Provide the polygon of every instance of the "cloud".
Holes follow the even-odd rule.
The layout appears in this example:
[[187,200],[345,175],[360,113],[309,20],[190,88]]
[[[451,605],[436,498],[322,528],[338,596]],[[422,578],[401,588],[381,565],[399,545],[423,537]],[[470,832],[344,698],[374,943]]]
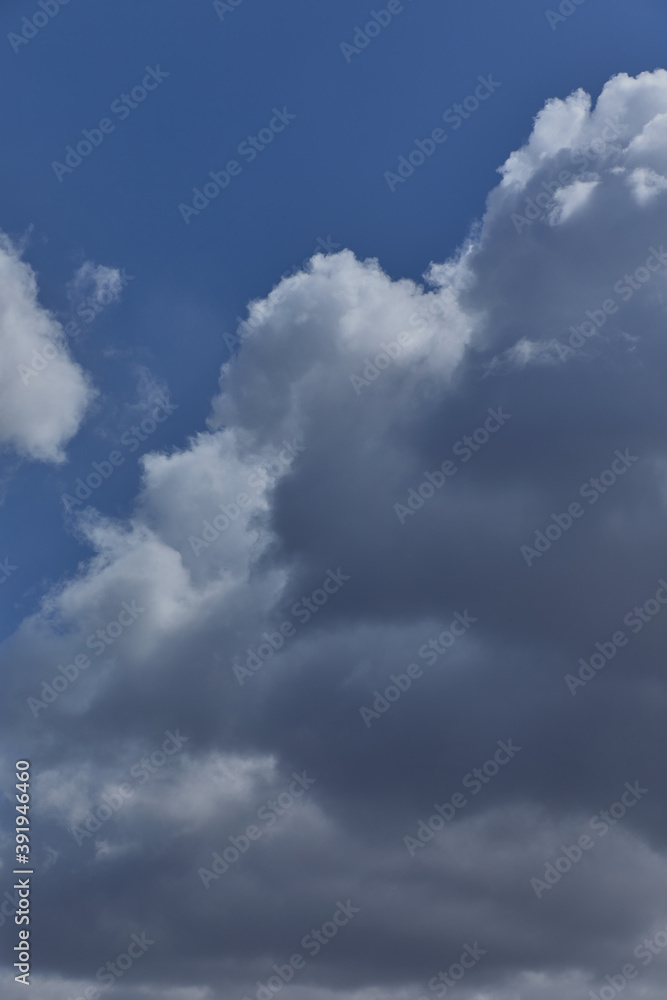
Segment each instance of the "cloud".
[[0,269],[3,291],[0,305],[0,443],[29,458],[43,462],[61,463],[65,461],[64,447],[77,432],[94,393],[88,378],[80,366],[73,361],[66,347],[63,329],[54,317],[39,304],[36,277],[29,265],[20,259],[19,252],[6,235],[0,236]]
[[86,261],[78,269],[68,286],[68,294],[73,304],[78,304],[85,300],[91,300],[91,304],[97,305],[100,309],[119,300],[124,284],[124,280],[120,269],[95,264],[91,261]]
[[[665,334],[667,179],[667,71],[609,80],[595,104],[583,92],[546,104],[525,147],[509,156],[480,223],[455,258],[429,268],[422,283],[390,279],[375,260],[359,261],[351,251],[319,256],[251,306],[236,357],[224,364],[208,427],[172,454],[145,454],[141,488],[131,517],[119,522],[89,513],[79,522],[94,556],[51,593],[4,647],[9,682],[3,712],[8,741],[32,744],[33,758],[49,767],[50,794],[34,804],[46,845],[59,856],[42,881],[42,912],[63,914],[40,958],[46,973],[87,984],[134,930],[147,928],[158,943],[117,989],[122,997],[255,997],[258,988],[347,897],[361,912],[285,989],[283,996],[349,1000],[435,995],[427,981],[454,962],[466,942],[478,941],[488,953],[456,988],[462,999],[572,1000],[603,985],[661,925],[666,873],[665,808],[659,793],[665,750],[661,619],[654,596],[666,569],[660,545],[665,517]],[[120,781],[139,755],[176,725],[192,738],[181,766],[164,772],[99,833],[100,844],[74,845],[66,824]],[[305,768],[317,780],[303,807],[287,814],[206,891],[195,873]],[[536,899],[529,880],[585,831],[592,816],[613,808],[628,781],[649,791],[553,889]],[[468,794],[467,809],[411,858],[402,838],[456,792]],[[564,680],[620,629],[629,641],[575,698]],[[423,672],[369,728],[359,714],[412,662]],[[474,792],[466,780],[510,737],[523,748],[517,760]],[[91,661],[52,703],[45,687],[84,650]],[[99,639],[130,600],[146,610],[117,640]],[[475,616],[475,627],[450,649],[446,633],[457,613]],[[646,1000],[662,996],[657,962],[639,970]],[[263,662],[250,683],[238,684],[233,665]],[[328,572],[350,578],[322,601]],[[45,701],[35,717],[25,702],[29,695]],[[25,705],[19,721],[6,705]]]

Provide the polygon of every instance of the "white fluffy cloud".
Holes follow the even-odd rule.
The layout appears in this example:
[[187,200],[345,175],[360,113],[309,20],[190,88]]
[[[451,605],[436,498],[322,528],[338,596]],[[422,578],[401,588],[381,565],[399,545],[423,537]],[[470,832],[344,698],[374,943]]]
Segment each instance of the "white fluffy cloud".
[[62,327],[49,312],[39,304],[36,278],[30,266],[20,259],[19,253],[4,234],[0,239],[0,283],[2,290],[0,297],[0,444],[13,449],[20,454],[40,461],[60,463],[65,459],[64,447],[77,432],[93,394],[92,387],[82,368],[72,360],[68,352]]

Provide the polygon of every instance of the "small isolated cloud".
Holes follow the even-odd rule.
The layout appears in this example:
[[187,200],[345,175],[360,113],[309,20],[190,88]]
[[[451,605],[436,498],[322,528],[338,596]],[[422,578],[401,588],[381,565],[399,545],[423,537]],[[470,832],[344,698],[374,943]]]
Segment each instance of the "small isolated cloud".
[[73,304],[77,304],[84,300],[92,300],[101,307],[111,304],[119,299],[124,285],[123,275],[119,269],[95,264],[91,261],[86,261],[77,271],[68,286],[68,294]]
[[20,258],[19,251],[6,235],[0,234],[0,416],[0,445],[10,448],[22,456],[41,461],[59,463],[65,460],[65,446],[77,432],[94,393],[91,383],[80,365],[73,361],[67,349],[62,327],[39,302],[36,278],[30,266]]

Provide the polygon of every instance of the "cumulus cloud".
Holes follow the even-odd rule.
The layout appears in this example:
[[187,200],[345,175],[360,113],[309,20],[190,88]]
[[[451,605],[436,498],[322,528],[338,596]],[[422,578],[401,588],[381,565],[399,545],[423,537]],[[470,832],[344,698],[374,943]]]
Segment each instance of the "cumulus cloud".
[[[662,775],[665,687],[659,667],[663,608],[655,596],[667,571],[659,544],[665,517],[664,395],[667,189],[667,71],[611,79],[595,103],[583,92],[546,104],[525,147],[509,156],[480,223],[455,258],[429,267],[422,283],[390,280],[377,261],[358,261],[351,251],[319,256],[253,304],[235,358],[224,365],[208,426],[179,451],[144,456],[141,492],[127,522],[86,515],[79,524],[94,553],[74,578],[62,581],[6,645],[8,703],[25,705],[20,725],[37,761],[48,761],[50,791],[34,804],[49,848],[59,856],[42,880],[43,913],[60,915],[41,960],[54,980],[86,986],[134,930],[148,929],[157,942],[117,990],[125,1000],[256,996],[258,989],[348,897],[360,911],[284,988],[285,999],[351,1000],[436,995],[427,983],[477,940],[486,954],[456,988],[462,999],[575,1000],[634,960],[646,1000],[662,996],[658,965],[632,957],[642,940],[660,930],[667,870]],[[174,725],[193,737],[181,766],[162,774],[80,848],[66,827],[119,784],[131,764]],[[529,881],[580,837],[603,810],[615,819],[589,852],[538,898]],[[267,834],[239,848],[262,803],[279,798],[304,769],[316,782],[301,806],[278,813]],[[238,858],[206,889],[196,871],[232,845]],[[428,817],[457,794],[466,800],[455,818],[428,834]],[[522,750],[506,769],[489,766],[499,741],[512,738]],[[628,782],[648,789],[635,808],[617,806]],[[125,601],[143,609],[130,626],[111,629]],[[426,822],[423,848],[408,852],[404,836],[417,834]],[[38,1000],[50,998],[51,980],[35,987]],[[454,625],[464,617],[475,624],[465,635]],[[83,652],[89,666],[66,672]],[[241,683],[233,667],[240,664],[252,675]],[[3,709],[10,739],[18,724]],[[77,906],[59,907],[65,889]]]
[[91,384],[81,367],[72,360],[67,348],[63,329],[54,317],[39,303],[36,277],[29,265],[21,260],[17,248],[3,234],[0,238],[0,267],[3,292],[0,301],[0,443],[24,456],[40,461],[60,463],[65,460],[64,447],[77,432],[93,394]]

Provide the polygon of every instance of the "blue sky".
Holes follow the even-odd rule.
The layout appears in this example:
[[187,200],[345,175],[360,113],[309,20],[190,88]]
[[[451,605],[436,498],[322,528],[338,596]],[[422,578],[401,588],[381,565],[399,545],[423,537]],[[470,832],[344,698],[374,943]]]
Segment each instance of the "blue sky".
[[[363,913],[283,996],[289,1000],[399,1000],[437,990],[424,984],[478,939],[489,954],[458,988],[462,1000],[576,1000],[601,987],[667,915],[664,775],[663,603],[667,603],[664,307],[667,300],[667,132],[666,9],[659,0],[558,0],[550,13],[544,1],[398,0],[321,2],[122,0],[106,4],[69,0],[23,43],[16,42],[26,18],[44,20],[38,0],[5,0],[0,9],[0,83],[5,100],[0,178],[0,635],[3,664],[1,767],[9,800],[16,755],[34,761],[35,862],[42,878],[34,1000],[76,999],[133,932],[154,932],[157,944],[117,988],[119,1000],[240,1000],[345,900],[360,899]],[[620,835],[607,838],[558,889],[531,890],[531,877],[635,782],[647,782]],[[306,769],[317,781],[217,885],[200,872]],[[486,761],[492,779],[430,848],[404,849],[420,823]],[[134,798],[97,833],[99,803],[174,731],[186,737]],[[227,187],[192,214],[183,209],[226,168]],[[56,354],[22,385],[34,345]],[[657,961],[644,980],[646,1000],[664,995]],[[62,503],[91,474],[101,481],[80,504]],[[519,214],[549,189],[540,221]],[[492,774],[497,746],[522,747]],[[97,652],[87,641],[103,626],[112,639]],[[229,348],[246,316],[254,332]],[[87,648],[93,669],[70,667]],[[572,167],[582,148],[590,151],[585,171]],[[381,22],[358,52],[359,31]],[[92,139],[90,156],[66,151]],[[397,673],[399,698],[383,697]]]

